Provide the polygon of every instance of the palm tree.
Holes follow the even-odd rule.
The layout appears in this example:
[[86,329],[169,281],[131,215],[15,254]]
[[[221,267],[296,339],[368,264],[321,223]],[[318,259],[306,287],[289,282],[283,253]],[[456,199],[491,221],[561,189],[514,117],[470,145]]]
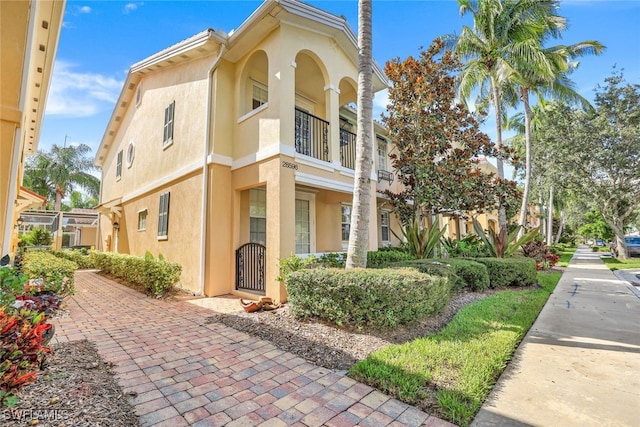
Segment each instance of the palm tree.
[[366,267],[367,259],[371,190],[371,184],[370,179],[372,163],[373,97],[372,21],[372,0],[358,0],[358,63],[358,95],[356,153],[356,166],[354,180],[354,186],[353,207],[351,217],[349,241],[346,264],[346,268]]
[[87,154],[91,152],[91,148],[86,144],[58,146],[54,144],[49,153],[39,152],[25,167],[25,183],[32,182],[39,184],[39,188],[44,186],[48,187],[47,196],[53,195],[55,199],[55,210],[60,211],[62,199],[73,190],[75,185],[84,189],[90,197],[98,198],[100,183],[99,179],[91,174],[96,168]]
[[[525,180],[519,222],[522,227],[526,226],[526,214],[531,184],[531,127],[532,112],[530,104],[529,93],[534,92],[540,100],[546,96],[569,102],[578,102],[586,109],[593,110],[589,102],[574,90],[573,85],[568,76],[579,64],[572,59],[587,54],[594,54],[599,55],[604,50],[604,46],[596,41],[585,41],[567,46],[561,45],[543,49],[542,45],[548,37],[566,28],[566,19],[555,15],[540,18],[539,26],[542,30],[537,39],[526,40],[520,44],[519,56],[512,59],[517,68],[510,78],[518,88],[520,98],[524,108],[525,160]],[[519,232],[524,234],[524,228]]]
[[[458,0],[461,14],[471,13],[473,17],[473,28],[464,25],[460,34],[455,40],[454,50],[459,54],[464,65],[459,77],[458,94],[461,99],[466,100],[477,90],[477,106],[488,102],[493,106],[496,120],[496,149],[502,147],[502,112],[504,104],[512,104],[515,100],[512,79],[514,71],[513,57],[517,55],[516,47],[523,41],[534,39],[539,35],[539,28],[532,24],[542,16],[548,16],[555,3],[554,1],[529,0]],[[504,206],[499,207],[499,222],[501,228],[506,227],[507,220]],[[497,162],[498,177],[504,178],[504,164],[499,156]]]

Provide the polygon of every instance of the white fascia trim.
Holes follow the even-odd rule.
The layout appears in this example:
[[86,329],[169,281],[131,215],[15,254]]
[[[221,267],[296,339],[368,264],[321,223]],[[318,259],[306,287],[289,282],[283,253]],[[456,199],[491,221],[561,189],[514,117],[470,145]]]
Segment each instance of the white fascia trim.
[[220,154],[212,153],[207,156],[207,164],[214,164],[226,166],[231,167],[233,164],[233,158],[229,156],[225,156]]
[[285,155],[291,157],[295,157],[295,149],[289,145],[281,144],[273,144],[262,149],[255,153],[234,161],[231,166],[231,170],[239,169],[246,166],[259,162],[278,155]]
[[132,74],[150,67],[158,63],[192,50],[197,48],[206,43],[211,37],[212,39],[215,35],[219,42],[224,42],[225,40],[210,29],[208,29],[159,52],[143,60],[132,65],[130,71]]
[[161,179],[152,182],[124,196],[123,194],[121,204],[141,196],[169,183],[194,172],[195,171],[202,170],[202,163],[201,160],[192,163],[165,176]]
[[298,171],[295,171],[295,179],[296,183],[306,184],[311,186],[353,194],[354,190],[353,184],[345,183],[343,182],[325,178],[319,176]]
[[301,164],[330,172],[334,172],[336,170],[332,163],[328,163],[324,161],[308,156],[302,154],[296,153],[294,158],[296,162]]

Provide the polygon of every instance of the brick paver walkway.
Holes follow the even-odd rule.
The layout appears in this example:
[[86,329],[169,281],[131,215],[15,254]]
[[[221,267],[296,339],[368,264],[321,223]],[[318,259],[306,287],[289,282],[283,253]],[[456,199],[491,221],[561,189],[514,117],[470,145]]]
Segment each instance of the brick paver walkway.
[[204,324],[213,311],[184,302],[169,302],[152,299],[89,271],[78,271],[75,276],[77,293],[69,302],[70,317],[55,320],[56,334],[53,340],[60,342],[87,339],[95,343],[101,356],[107,361],[116,363],[116,378],[126,393],[136,392],[138,396],[129,398],[143,426],[356,426],[450,426],[452,425],[347,377],[344,372],[321,368],[263,341],[218,323]]

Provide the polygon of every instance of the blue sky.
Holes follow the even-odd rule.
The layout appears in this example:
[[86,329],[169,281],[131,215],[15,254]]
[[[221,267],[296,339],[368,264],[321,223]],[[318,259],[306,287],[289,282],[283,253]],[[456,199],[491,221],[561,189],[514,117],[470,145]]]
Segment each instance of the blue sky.
[[[236,28],[260,5],[260,1],[235,0],[181,1],[151,0],[136,2],[114,1],[87,1],[67,0],[64,18],[39,146],[40,150],[48,151],[53,144],[86,143],[96,151],[129,68],[132,64],[207,28],[220,29],[226,32]],[[602,56],[581,58],[581,65],[571,76],[579,93],[592,100],[594,88],[610,75],[614,65],[625,70],[627,82],[640,83],[640,0],[572,0],[562,2],[559,13],[568,19],[569,28],[555,44],[569,44],[584,40],[597,40],[608,47]],[[417,55],[422,47],[428,47],[434,38],[443,34],[458,33],[464,24],[470,24],[469,19],[460,17],[456,0],[373,0],[373,28],[374,58],[382,67],[388,59]],[[355,31],[357,27],[357,0],[314,1],[308,3],[338,15],[344,15]],[[385,96],[378,96],[376,119],[384,108]],[[490,118],[483,129],[493,137],[492,122]]]

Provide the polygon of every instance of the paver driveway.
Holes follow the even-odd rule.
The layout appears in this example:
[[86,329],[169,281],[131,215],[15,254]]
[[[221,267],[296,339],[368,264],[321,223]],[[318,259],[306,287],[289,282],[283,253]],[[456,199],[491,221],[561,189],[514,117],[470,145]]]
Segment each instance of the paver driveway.
[[137,392],[137,396],[131,400],[143,426],[284,426],[288,425],[309,426],[448,426],[452,425],[347,377],[344,372],[320,368],[292,354],[278,349],[270,343],[218,323],[205,324],[205,319],[213,313],[209,310],[184,302],[169,302],[152,299],[90,271],[78,271],[75,277],[77,293],[69,302],[70,316],[56,320],[56,342],[87,339],[95,343],[101,356],[107,361],[116,363],[116,378],[126,393]]

